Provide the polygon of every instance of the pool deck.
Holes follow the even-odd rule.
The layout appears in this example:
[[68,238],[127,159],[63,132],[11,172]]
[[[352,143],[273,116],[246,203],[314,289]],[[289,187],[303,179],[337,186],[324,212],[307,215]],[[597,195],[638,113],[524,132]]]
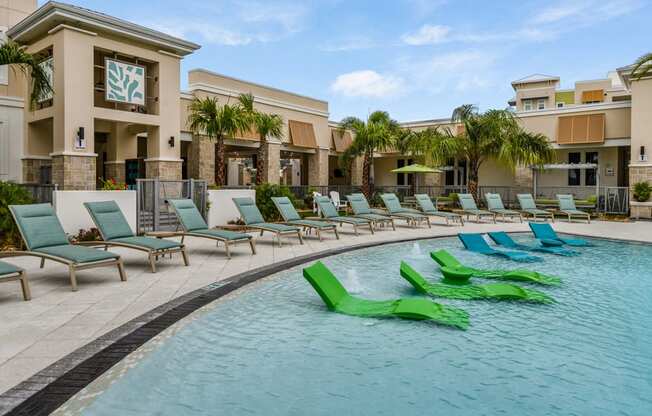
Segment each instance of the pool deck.
[[[77,273],[79,292],[71,292],[66,267],[47,261],[45,269],[39,269],[39,260],[34,258],[10,258],[10,262],[27,269],[32,293],[32,301],[23,302],[18,282],[0,284],[0,394],[6,391],[101,336],[164,304],[203,287],[242,273],[280,262],[337,248],[410,239],[453,235],[459,232],[530,231],[526,223],[475,224],[470,222],[464,227],[450,227],[435,225],[430,229],[424,226],[417,229],[409,228],[399,221],[396,231],[380,229],[374,236],[363,230],[357,238],[348,226],[341,228],[341,240],[336,240],[332,233],[325,233],[323,243],[313,235],[305,238],[305,244],[301,246],[295,238],[287,237],[281,249],[273,242],[271,233],[257,239],[258,255],[251,256],[248,245],[241,244],[232,249],[232,259],[227,259],[221,246],[217,250],[210,240],[189,238],[185,241],[189,249],[190,266],[185,268],[179,255],[159,260],[156,275],[150,272],[144,255],[140,252],[118,248],[111,250],[123,255],[128,281],[120,281],[115,267],[86,270]],[[652,222],[637,222],[627,223],[594,221],[590,224],[559,222],[555,223],[556,231],[596,237],[624,239],[652,243]],[[7,410],[0,399],[0,414]]]

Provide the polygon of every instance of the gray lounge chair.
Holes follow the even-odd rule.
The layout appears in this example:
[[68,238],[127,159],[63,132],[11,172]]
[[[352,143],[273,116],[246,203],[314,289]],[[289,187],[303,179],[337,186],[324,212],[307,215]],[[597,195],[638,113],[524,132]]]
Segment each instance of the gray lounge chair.
[[51,205],[47,204],[32,204],[30,205],[10,205],[9,208],[28,251],[17,251],[2,254],[12,256],[35,256],[41,259],[40,267],[43,268],[46,259],[64,264],[69,267],[69,274],[72,290],[77,291],[76,271],[80,270],[108,266],[117,266],[121,281],[127,281],[121,256],[111,252],[70,244],[66,235]]
[[482,217],[491,217],[496,224],[496,213],[484,210],[480,210],[477,206],[474,197],[470,194],[458,194],[458,199],[464,215],[466,215],[468,221],[471,215],[475,216],[477,222],[480,222]]
[[459,221],[462,226],[464,225],[464,221],[461,215],[454,213],[439,211],[431,199],[428,194],[416,194],[415,199],[422,213],[425,215],[443,218],[446,220],[446,224],[449,225],[451,220],[455,221]]
[[577,209],[575,203],[574,199],[572,195],[566,195],[558,194],[557,197],[559,204],[559,212],[567,216],[570,223],[573,217],[585,217],[588,223],[590,223],[590,213],[583,211]]
[[431,228],[430,220],[428,216],[424,215],[416,210],[402,207],[398,198],[394,193],[383,193],[381,198],[389,214],[394,217],[406,220],[408,224],[417,227],[420,223],[425,222]]
[[305,232],[306,229],[315,230],[316,233],[320,241],[322,241],[322,231],[333,231],[338,240],[339,236],[336,224],[330,223],[326,221],[309,220],[303,219],[301,217],[294,207],[289,198],[285,197],[272,197],[271,199],[279,211],[286,224],[296,226],[302,227]]
[[84,204],[97,228],[102,238],[102,241],[97,241],[79,242],[78,245],[92,246],[117,247],[122,247],[142,251],[148,254],[148,261],[152,273],[156,273],[156,267],[155,262],[159,256],[180,252],[183,258],[184,263],[187,267],[189,263],[184,244],[173,241],[151,237],[139,236],[135,235],[119,207],[115,201],[101,201],[99,202],[85,202]]
[[355,194],[347,195],[347,199],[355,217],[371,221],[373,225],[384,225],[389,224],[395,230],[394,218],[385,214],[380,214],[377,210],[373,210],[369,205],[363,193],[356,193]]
[[501,198],[500,194],[494,193],[486,193],[485,198],[487,205],[489,211],[501,216],[504,222],[507,216],[512,218],[517,217],[522,224],[523,220],[522,215],[520,212],[508,209],[506,209]]
[[[0,261],[0,283],[5,282],[16,281],[16,280],[20,281],[22,291],[24,300],[27,301],[31,299],[31,295],[28,281],[26,271],[18,267],[8,263]],[[4,255],[0,252],[0,256]]]
[[534,221],[537,221],[537,216],[544,217],[549,217],[554,224],[554,212],[544,210],[537,208],[534,198],[531,194],[517,194],[517,199],[519,203],[522,213],[528,215],[532,216]]
[[303,244],[302,232],[299,227],[276,223],[269,223],[265,221],[260,211],[252,198],[246,197],[241,197],[232,199],[247,227],[260,231],[261,237],[265,231],[270,232],[275,234],[278,240],[279,247],[282,247],[281,235],[296,234],[301,244]]
[[362,218],[358,218],[354,216],[340,216],[338,211],[329,198],[324,196],[314,197],[320,213],[325,220],[339,225],[348,224],[352,226],[356,235],[359,235],[358,230],[358,226],[368,226],[372,234],[374,234],[373,224],[371,220]]
[[195,237],[215,240],[218,246],[220,242],[224,243],[225,248],[225,252],[228,258],[231,258],[231,245],[241,242],[247,242],[250,246],[252,254],[256,254],[255,241],[251,235],[234,231],[218,229],[210,229],[192,200],[190,199],[175,199],[173,200],[168,200],[168,202],[175,212],[183,230],[181,242],[187,237]]

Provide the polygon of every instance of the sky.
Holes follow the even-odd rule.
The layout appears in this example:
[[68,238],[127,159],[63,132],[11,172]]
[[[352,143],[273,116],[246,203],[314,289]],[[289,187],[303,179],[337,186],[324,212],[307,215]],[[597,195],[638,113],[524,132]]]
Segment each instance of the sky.
[[400,122],[449,117],[456,106],[473,103],[482,110],[505,107],[513,94],[511,81],[536,73],[560,76],[562,88],[572,88],[576,80],[604,78],[608,71],[631,63],[642,54],[652,51],[649,35],[652,0],[606,0],[496,1],[446,0],[163,0],[63,0],[70,3],[125,19],[203,45],[200,49],[182,61],[182,89],[187,87],[187,71],[194,68],[205,68],[222,74],[329,101],[330,120],[338,121],[347,116],[366,117],[371,111],[384,110]]

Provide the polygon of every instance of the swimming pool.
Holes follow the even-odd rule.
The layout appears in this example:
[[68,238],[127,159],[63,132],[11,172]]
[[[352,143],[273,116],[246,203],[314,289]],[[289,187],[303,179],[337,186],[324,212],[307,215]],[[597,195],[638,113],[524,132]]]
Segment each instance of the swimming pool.
[[[564,280],[561,287],[535,287],[555,297],[557,304],[547,305],[507,302],[438,300],[468,310],[472,324],[466,332],[425,322],[357,318],[329,312],[301,274],[301,266],[279,273],[220,299],[176,331],[131,356],[122,369],[102,377],[67,403],[66,410],[87,415],[399,415],[493,415],[498,414],[541,415],[652,415],[652,309],[652,246],[598,240],[595,247],[579,249],[582,255],[569,258],[544,255],[545,262],[526,265],[530,269],[557,274]],[[351,292],[362,297],[378,299],[417,295],[397,272],[402,259],[433,281],[439,278],[438,268],[427,253],[444,247],[466,264],[486,268],[514,268],[516,263],[465,252],[457,239],[448,238],[389,245],[360,250],[323,259]],[[524,236],[516,239],[532,242]]]

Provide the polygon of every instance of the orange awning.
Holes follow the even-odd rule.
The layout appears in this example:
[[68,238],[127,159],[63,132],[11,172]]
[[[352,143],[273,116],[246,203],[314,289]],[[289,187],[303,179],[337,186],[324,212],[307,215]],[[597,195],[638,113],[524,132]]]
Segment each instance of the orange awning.
[[288,120],[289,127],[290,137],[292,144],[298,147],[317,148],[316,138],[313,126],[311,123],[302,122],[294,120]]

